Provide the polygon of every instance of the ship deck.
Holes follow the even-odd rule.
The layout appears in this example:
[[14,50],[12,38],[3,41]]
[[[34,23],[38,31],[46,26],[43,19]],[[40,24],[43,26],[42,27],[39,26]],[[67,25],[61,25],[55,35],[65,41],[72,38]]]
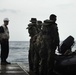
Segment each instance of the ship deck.
[[6,65],[1,65],[0,63],[0,75],[29,75],[27,69],[27,68],[25,64],[13,63],[12,64]]

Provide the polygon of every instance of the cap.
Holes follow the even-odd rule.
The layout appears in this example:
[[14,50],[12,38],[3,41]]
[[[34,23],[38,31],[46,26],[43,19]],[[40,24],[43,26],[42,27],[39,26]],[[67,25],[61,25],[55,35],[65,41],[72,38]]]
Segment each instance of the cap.
[[42,23],[42,21],[40,20],[36,21],[39,23]]
[[35,18],[31,18],[30,22],[36,22],[38,20]]
[[44,19],[44,23],[51,23],[53,21],[51,20],[46,19],[45,21]]
[[43,25],[48,25],[53,22],[52,21],[52,20],[47,19],[43,21],[45,22],[43,23],[41,24]]
[[4,18],[3,22],[4,21],[9,21],[9,19],[8,18]]

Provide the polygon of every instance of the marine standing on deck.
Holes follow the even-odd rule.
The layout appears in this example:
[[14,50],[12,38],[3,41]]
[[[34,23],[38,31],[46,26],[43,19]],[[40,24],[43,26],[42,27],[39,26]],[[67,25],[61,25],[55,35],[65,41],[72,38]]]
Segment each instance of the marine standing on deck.
[[9,50],[9,31],[7,26],[9,22],[9,20],[10,19],[6,18],[3,20],[4,24],[0,27],[0,37],[1,49],[1,64],[11,64],[8,62],[7,61],[6,59],[8,58]]
[[37,19],[35,18],[31,18],[30,22],[32,23],[28,24],[28,27],[27,27],[30,38],[31,36],[30,41],[30,45],[28,58],[29,60],[29,71],[31,72],[32,71],[33,72],[34,67],[33,69],[34,65],[34,49],[35,51],[34,44],[35,40],[34,36],[38,33],[37,28]]
[[[49,75],[52,74],[52,72],[54,68],[54,61],[55,61],[55,58],[54,57],[55,57],[55,50],[58,48],[59,51],[59,43],[60,43],[59,32],[58,31],[57,23],[56,24],[57,16],[53,14],[51,15],[50,15],[50,19],[52,21],[50,25],[51,25],[51,29],[50,30],[52,29],[52,32],[50,32],[49,36],[50,35],[50,39],[51,41],[49,42],[50,44],[49,45],[50,47],[48,48],[48,61],[47,61],[47,64],[48,64],[48,72],[47,75]],[[51,48],[49,49],[49,48]]]
[[55,51],[58,45],[58,49],[59,47],[59,36],[57,24],[55,23],[56,21],[56,15],[52,14],[51,16],[50,14],[50,20],[45,20],[43,25],[42,32],[42,39],[40,53],[40,60],[41,58],[40,63],[40,74],[38,75],[49,75],[53,74],[54,62]]
[[34,45],[35,51],[35,53],[34,58],[35,56],[34,61],[34,72],[33,70],[34,74],[35,75],[39,75],[39,70],[40,64],[39,66],[40,60],[40,55],[39,55],[41,44],[40,45],[41,41],[42,37],[41,39],[42,26],[42,22],[43,21],[39,20],[37,22],[38,34],[34,37],[36,37]]

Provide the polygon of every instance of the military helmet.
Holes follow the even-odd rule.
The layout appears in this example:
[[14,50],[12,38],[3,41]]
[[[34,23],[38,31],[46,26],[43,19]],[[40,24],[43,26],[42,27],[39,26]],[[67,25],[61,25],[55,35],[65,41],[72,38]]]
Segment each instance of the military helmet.
[[43,23],[41,24],[43,25],[47,25],[51,23],[52,21],[48,19],[47,19],[43,21],[45,22]]
[[42,23],[42,21],[40,20],[36,21],[39,23]]

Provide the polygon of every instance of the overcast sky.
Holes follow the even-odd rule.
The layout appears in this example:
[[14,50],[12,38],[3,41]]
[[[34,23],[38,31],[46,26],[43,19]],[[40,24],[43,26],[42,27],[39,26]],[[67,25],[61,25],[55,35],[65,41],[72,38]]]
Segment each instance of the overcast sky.
[[48,19],[50,14],[56,14],[57,16],[57,21],[56,21],[58,25],[59,32],[60,38],[60,40],[63,40],[70,35],[72,35],[76,40],[76,0],[0,0],[0,25],[4,24],[3,23],[3,19],[6,17],[8,17],[10,20],[9,24],[8,28],[9,26],[10,36],[10,41],[29,41],[30,38],[29,37],[28,30],[26,30],[27,24],[28,26],[29,21],[31,18],[32,17],[37,18],[37,20],[42,20],[42,21],[46,19]]

